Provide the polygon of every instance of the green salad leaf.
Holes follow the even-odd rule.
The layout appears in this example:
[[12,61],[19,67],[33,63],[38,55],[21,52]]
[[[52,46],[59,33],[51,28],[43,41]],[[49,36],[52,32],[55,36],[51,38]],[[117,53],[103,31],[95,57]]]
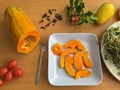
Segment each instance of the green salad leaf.
[[104,41],[102,42],[104,43],[103,46],[102,50],[103,48],[106,52],[106,54],[104,56],[105,59],[107,60],[111,59],[115,65],[119,68],[120,68],[120,28],[118,27],[111,27],[111,28],[105,31],[103,39]]

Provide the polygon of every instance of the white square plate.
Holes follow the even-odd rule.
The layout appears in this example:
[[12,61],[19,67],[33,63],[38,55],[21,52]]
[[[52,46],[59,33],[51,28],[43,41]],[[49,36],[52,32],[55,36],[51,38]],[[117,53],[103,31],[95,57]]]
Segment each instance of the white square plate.
[[[48,79],[51,85],[58,86],[82,86],[95,85],[99,85],[97,84],[101,83],[102,79],[102,74],[101,63],[99,51],[99,47],[98,40],[95,34],[89,33],[54,33],[56,34],[52,34],[49,38],[48,53]],[[89,55],[92,61],[93,66],[91,70],[92,74],[92,76],[84,78],[80,78],[76,80],[76,79],[71,77],[66,73],[65,69],[61,69],[59,65],[59,56],[57,56],[53,54],[51,49],[54,44],[58,42],[59,43],[63,45],[66,42],[70,40],[73,40],[71,39],[76,39],[81,41],[86,47],[87,51],[91,52],[90,53]]]

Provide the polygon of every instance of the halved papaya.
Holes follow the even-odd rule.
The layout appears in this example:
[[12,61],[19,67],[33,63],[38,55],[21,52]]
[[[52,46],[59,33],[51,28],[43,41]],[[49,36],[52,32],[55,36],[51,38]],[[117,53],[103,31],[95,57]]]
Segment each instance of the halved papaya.
[[77,70],[81,70],[83,65],[82,59],[83,53],[84,52],[80,51],[76,53],[75,52],[74,61],[74,66]]
[[92,68],[93,64],[92,66],[92,62],[88,56],[89,52],[87,50],[83,55],[83,62],[85,67],[88,68]]
[[12,40],[14,44],[16,48],[16,49],[19,53],[23,53],[26,54],[32,51],[38,44],[40,40],[40,35],[39,31],[38,31],[28,15],[19,7],[14,5],[11,5],[7,7],[4,13],[5,22],[7,31],[8,31],[8,34],[11,40],[11,42]]
[[74,49],[68,49],[64,50],[60,56],[60,67],[63,68],[64,66],[65,60],[65,56],[69,54],[76,53],[76,50]]
[[75,77],[75,79],[79,79],[81,77],[87,77],[92,75],[91,71],[87,69],[82,69],[78,71],[77,70]]
[[70,76],[75,76],[75,72],[72,66],[73,62],[73,58],[69,55],[66,55],[65,65],[65,69]]
[[59,43],[55,43],[52,48],[52,50],[53,54],[58,55],[60,55],[62,52],[62,45]]

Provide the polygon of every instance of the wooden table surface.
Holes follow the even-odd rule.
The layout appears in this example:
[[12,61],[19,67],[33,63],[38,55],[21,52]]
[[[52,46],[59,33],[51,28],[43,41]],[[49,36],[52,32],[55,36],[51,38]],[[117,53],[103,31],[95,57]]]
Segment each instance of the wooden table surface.
[[[13,44],[10,40],[8,34],[7,34],[4,22],[4,11],[7,6],[12,5],[17,5],[23,9],[29,16],[39,31],[41,35],[41,40],[45,41],[46,46],[48,46],[48,39],[51,34],[56,33],[92,33],[96,34],[100,42],[101,38],[101,37],[104,31],[108,26],[117,21],[118,21],[117,15],[115,14],[113,18],[112,18],[106,23],[102,25],[96,25],[84,24],[80,26],[76,27],[72,26],[67,23],[66,12],[65,7],[69,0],[44,0],[0,0],[0,67],[1,67],[5,66],[10,59],[16,59],[18,62],[18,67],[22,68],[24,72],[24,74],[22,78],[13,80],[13,82],[9,83],[4,83],[6,84],[2,87],[0,87],[0,90],[62,90],[73,90],[71,89],[78,90],[119,90],[120,88],[120,82],[113,77],[104,64],[103,60],[101,58],[102,64],[103,80],[101,84],[94,86],[52,86],[48,81],[48,50],[46,50],[43,62],[42,67],[41,81],[39,86],[36,86],[35,83],[35,78],[38,64],[38,60],[40,52],[40,50],[39,44],[31,53],[27,54],[23,54],[17,53],[16,49]],[[56,12],[60,12],[58,13],[62,14],[63,20],[59,22],[57,22],[55,26],[52,26],[52,25],[45,30],[41,30],[39,22],[41,19],[42,15],[48,11],[50,9],[56,9]],[[116,12],[120,7],[120,1],[118,0],[84,0],[86,8],[84,9],[87,10],[97,10],[100,5],[105,2],[110,2],[114,4],[116,8]]]

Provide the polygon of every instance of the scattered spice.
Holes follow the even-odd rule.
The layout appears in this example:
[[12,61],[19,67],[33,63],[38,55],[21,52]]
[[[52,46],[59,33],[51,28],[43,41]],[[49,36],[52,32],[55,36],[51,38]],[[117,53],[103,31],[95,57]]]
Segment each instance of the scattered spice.
[[47,13],[43,14],[42,18],[39,22],[41,26],[40,28],[43,30],[47,30],[45,29],[48,28],[50,25],[55,26],[55,23],[56,25],[57,21],[61,21],[62,19],[62,15],[57,12],[56,13],[56,9],[49,9]]
[[41,29],[45,30],[46,28],[42,26]]
[[48,13],[51,14],[52,14],[52,12],[49,8]]
[[62,20],[62,14],[61,16],[58,12],[56,15],[55,13],[55,17],[60,21]]
[[49,23],[45,25],[45,27],[49,27]]
[[41,17],[43,18],[47,17],[47,13],[46,13]]
[[39,23],[43,23],[44,21],[45,20],[41,20],[40,22],[39,20]]
[[57,21],[58,20],[54,19],[53,18],[52,23],[56,23]]
[[51,21],[49,16],[48,15],[46,19],[49,21]]
[[56,11],[56,9],[52,9],[52,11]]

